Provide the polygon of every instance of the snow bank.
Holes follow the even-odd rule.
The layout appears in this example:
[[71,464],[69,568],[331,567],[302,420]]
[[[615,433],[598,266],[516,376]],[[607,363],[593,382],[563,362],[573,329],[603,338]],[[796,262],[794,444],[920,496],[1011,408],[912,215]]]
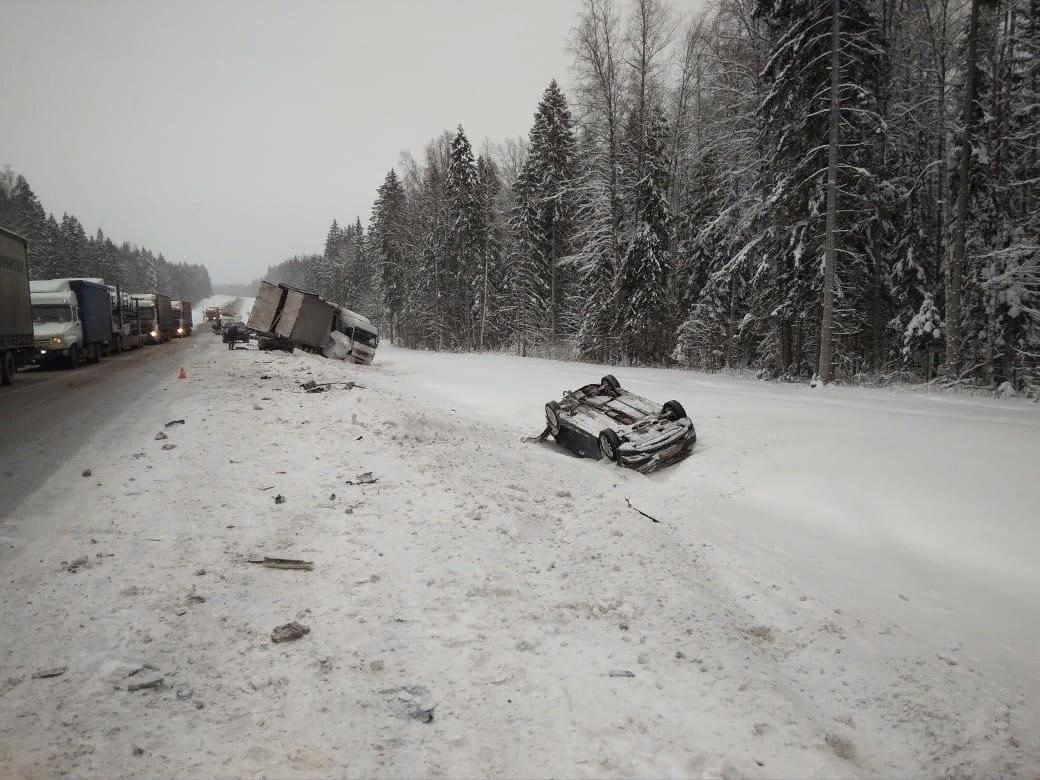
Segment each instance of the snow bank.
[[[1015,404],[975,404],[740,382],[678,372],[613,370],[625,384],[650,398],[681,400],[697,421],[701,439],[691,459],[650,477],[571,457],[553,445],[521,444],[518,435],[541,429],[543,402],[606,371],[592,366],[520,359],[411,353],[383,345],[374,366],[357,366],[310,355],[226,348],[206,332],[184,347],[188,380],[142,383],[140,405],[102,423],[94,446],[55,460],[55,475],[19,510],[17,544],[7,557],[0,623],[24,629],[0,633],[0,698],[13,717],[0,722],[0,761],[11,775],[133,776],[144,764],[153,776],[632,776],[737,777],[999,776],[1031,778],[1039,761],[1036,576],[1017,547],[1034,550],[1038,486],[1023,477],[1037,458],[1036,412]],[[145,662],[167,675],[159,689],[129,693],[126,674]],[[314,571],[279,571],[248,563],[256,554],[312,560]],[[311,629],[296,642],[272,645],[271,630],[293,620]],[[362,384],[308,395],[298,387],[305,379]],[[62,677],[32,681],[36,669],[64,665]],[[70,573],[60,565],[85,555],[89,564]],[[628,508],[624,499],[661,520],[655,524]]]

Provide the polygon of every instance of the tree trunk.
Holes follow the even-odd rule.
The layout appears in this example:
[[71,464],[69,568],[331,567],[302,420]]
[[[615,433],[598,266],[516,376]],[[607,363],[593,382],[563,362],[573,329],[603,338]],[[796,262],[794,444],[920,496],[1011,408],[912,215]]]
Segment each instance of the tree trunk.
[[835,257],[836,250],[835,243],[837,199],[837,178],[839,131],[840,45],[840,0],[832,0],[830,99],[827,199],[823,303],[818,374],[825,383],[833,379],[832,341],[833,333],[833,292]]
[[975,79],[979,0],[972,0],[971,5],[968,41],[964,98],[962,109],[962,137],[953,246],[946,270],[946,372],[950,378],[958,378],[961,369],[962,359],[961,316],[961,291],[965,258],[968,197],[970,182],[970,160],[972,152],[971,137],[973,110],[975,95]]

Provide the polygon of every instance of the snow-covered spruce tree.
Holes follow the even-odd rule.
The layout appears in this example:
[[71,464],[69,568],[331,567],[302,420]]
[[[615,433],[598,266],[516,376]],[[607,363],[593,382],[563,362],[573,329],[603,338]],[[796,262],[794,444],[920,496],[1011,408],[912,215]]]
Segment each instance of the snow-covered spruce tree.
[[617,329],[622,335],[623,355],[631,363],[658,363],[671,349],[674,329],[670,283],[672,259],[672,220],[667,201],[670,164],[665,155],[665,144],[668,133],[663,113],[658,107],[651,107],[642,123],[643,135],[637,154],[642,163],[643,176],[634,186],[632,207],[634,227],[633,234],[621,263],[614,300],[619,304]]
[[522,307],[521,315],[527,339],[547,343],[550,352],[554,352],[561,334],[561,326],[575,280],[573,268],[560,267],[560,260],[570,252],[574,226],[575,203],[573,190],[575,173],[576,149],[572,120],[565,96],[554,79],[546,89],[535,113],[533,126],[530,131],[528,157],[515,186],[516,204],[512,222],[520,248],[519,282]]
[[460,124],[451,145],[445,184],[449,226],[447,313],[452,327],[448,334],[450,347],[472,349],[477,340],[477,322],[476,301],[479,284],[479,260],[485,236],[482,207],[478,191],[477,171],[471,145]]
[[980,9],[976,82],[978,113],[969,127],[977,131],[970,134],[973,152],[969,176],[971,187],[969,214],[966,225],[968,257],[963,289],[962,342],[966,357],[977,364],[984,364],[983,376],[996,387],[1008,382],[1015,390],[1021,390],[1035,378],[1039,343],[1035,312],[1040,304],[1040,290],[1022,282],[1022,267],[1036,266],[1037,258],[1040,164],[1037,160],[1040,139],[1037,79],[1039,44],[1036,15],[1040,3],[1018,0],[1001,9],[987,5]]
[[581,171],[575,184],[577,200],[573,254],[568,259],[580,276],[581,304],[580,325],[577,335],[577,352],[584,358],[606,361],[620,356],[616,339],[617,303],[613,297],[623,250],[622,226],[624,173],[622,147],[625,83],[619,16],[613,0],[587,0],[572,37],[577,82],[578,142]]
[[[762,262],[756,272],[755,306],[774,320],[781,370],[809,374],[817,365],[826,379],[838,363],[846,376],[857,370],[862,357],[855,334],[861,329],[862,302],[869,288],[871,262],[870,230],[876,218],[877,181],[874,154],[884,129],[877,112],[876,97],[884,56],[877,23],[868,0],[759,0],[755,13],[769,24],[774,36],[772,53],[763,73],[769,88],[761,107],[766,155],[761,185],[766,196],[764,239],[758,245]],[[807,347],[820,343],[820,360]],[[838,359],[827,359],[832,342]]]
[[477,310],[477,347],[482,350],[489,347],[496,347],[508,341],[511,330],[507,321],[500,316],[508,301],[507,276],[504,264],[505,245],[508,239],[508,226],[505,212],[502,207],[503,187],[497,165],[489,154],[481,154],[477,161],[477,187],[483,230],[476,304]]
[[395,170],[391,169],[378,189],[377,198],[373,207],[369,233],[369,248],[374,263],[378,266],[381,279],[382,305],[384,316],[384,327],[388,329],[391,340],[395,340],[405,295],[405,267],[409,259],[405,249],[406,231],[405,192]]

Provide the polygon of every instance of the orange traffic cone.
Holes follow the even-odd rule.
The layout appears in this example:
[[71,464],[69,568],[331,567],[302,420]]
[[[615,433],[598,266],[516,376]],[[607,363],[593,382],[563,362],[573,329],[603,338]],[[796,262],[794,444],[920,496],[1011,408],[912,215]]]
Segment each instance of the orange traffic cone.
[[183,366],[180,369],[178,377],[179,380],[183,380],[187,378],[185,370]]

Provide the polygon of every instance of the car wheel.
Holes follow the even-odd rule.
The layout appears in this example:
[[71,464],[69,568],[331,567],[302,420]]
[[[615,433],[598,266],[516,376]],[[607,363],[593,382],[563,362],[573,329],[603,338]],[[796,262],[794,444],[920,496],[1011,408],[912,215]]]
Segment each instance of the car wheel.
[[3,354],[2,366],[0,368],[0,382],[4,385],[9,385],[13,382],[16,369],[15,365],[14,356],[10,351]]
[[662,414],[670,420],[678,420],[687,417],[686,411],[678,401],[670,400],[664,404]]
[[606,375],[601,380],[601,386],[614,394],[616,394],[622,389],[619,382],[614,375]]
[[604,458],[618,464],[619,460],[619,450],[621,443],[619,436],[614,430],[606,429],[600,433],[598,438],[600,451]]
[[550,432],[554,437],[558,436],[560,429],[560,407],[558,403],[554,401],[550,401],[545,406],[545,411],[547,423]]

